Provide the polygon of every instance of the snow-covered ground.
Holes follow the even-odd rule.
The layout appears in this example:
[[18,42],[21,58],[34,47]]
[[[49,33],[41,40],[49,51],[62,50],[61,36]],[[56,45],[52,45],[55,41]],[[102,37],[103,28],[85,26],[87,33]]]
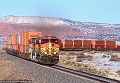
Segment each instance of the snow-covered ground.
[[[103,57],[104,53],[96,53],[94,54],[88,54],[92,56],[93,56],[93,60],[91,61],[84,60],[83,62],[84,64],[88,64],[94,66],[95,66],[99,69],[111,70],[117,72],[119,69],[120,71],[120,61],[109,61],[111,57],[111,55],[106,55],[106,57]],[[84,54],[87,55],[87,53]]]

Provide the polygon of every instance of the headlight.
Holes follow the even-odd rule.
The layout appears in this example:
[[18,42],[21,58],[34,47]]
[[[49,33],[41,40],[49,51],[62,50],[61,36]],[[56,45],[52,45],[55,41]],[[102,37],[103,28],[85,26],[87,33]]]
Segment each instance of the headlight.
[[56,52],[53,53],[56,54]]
[[47,54],[47,52],[44,53]]

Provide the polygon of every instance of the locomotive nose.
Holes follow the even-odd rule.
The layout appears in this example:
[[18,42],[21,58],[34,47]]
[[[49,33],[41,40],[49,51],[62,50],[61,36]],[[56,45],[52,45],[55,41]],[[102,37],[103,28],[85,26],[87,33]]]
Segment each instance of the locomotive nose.
[[53,46],[51,45],[53,44],[49,43],[49,47]]

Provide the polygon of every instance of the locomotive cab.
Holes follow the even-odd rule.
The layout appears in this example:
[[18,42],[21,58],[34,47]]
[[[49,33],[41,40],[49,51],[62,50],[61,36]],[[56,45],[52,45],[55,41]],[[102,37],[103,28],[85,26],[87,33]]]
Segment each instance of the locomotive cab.
[[36,39],[36,44],[40,45],[39,46],[39,53],[37,50],[37,55],[39,55],[40,56],[39,61],[40,63],[47,64],[57,64],[59,61],[59,41],[61,41],[57,38],[53,36],[48,35],[50,36],[46,36]]

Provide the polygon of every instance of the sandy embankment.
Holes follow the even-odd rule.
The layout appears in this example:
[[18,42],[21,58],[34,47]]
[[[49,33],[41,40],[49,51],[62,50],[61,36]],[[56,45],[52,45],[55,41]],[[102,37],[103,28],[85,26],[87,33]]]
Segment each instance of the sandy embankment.
[[3,58],[5,57],[0,56],[0,80],[3,80],[9,77],[10,75],[10,71],[9,64],[12,62],[7,58]]

